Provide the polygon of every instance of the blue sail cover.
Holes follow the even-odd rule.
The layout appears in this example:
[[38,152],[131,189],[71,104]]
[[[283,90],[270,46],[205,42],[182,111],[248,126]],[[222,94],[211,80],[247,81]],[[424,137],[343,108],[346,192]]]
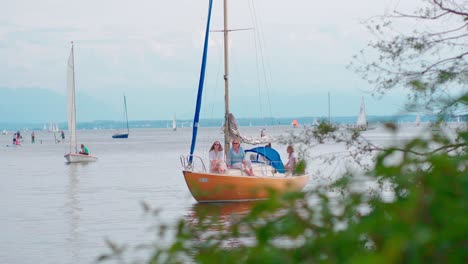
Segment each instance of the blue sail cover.
[[198,90],[196,106],[193,124],[192,140],[191,144],[189,162],[191,164],[193,159],[193,155],[195,148],[198,129],[199,123],[199,118],[201,106],[203,88],[205,75],[206,63],[208,48],[208,44],[210,24],[211,16],[212,4],[212,0],[209,0],[209,4],[208,15],[206,30],[204,43],[204,47],[202,61]]
[[251,152],[256,153],[259,155],[263,156],[263,158],[271,162],[271,166],[275,168],[279,173],[285,173],[285,169],[280,156],[278,152],[274,149],[270,147],[256,147],[256,148],[245,150],[246,153]]

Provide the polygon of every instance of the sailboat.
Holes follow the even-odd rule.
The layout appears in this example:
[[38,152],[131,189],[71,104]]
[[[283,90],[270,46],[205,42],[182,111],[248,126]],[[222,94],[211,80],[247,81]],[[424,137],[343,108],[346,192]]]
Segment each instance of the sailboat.
[[117,133],[113,135],[112,134],[112,138],[128,138],[129,134],[129,130],[128,117],[127,111],[126,98],[124,94],[124,127],[126,122],[126,126],[127,130],[126,133]]
[[176,115],[174,115],[172,126],[173,131],[176,131],[177,130],[177,126]]
[[[209,0],[208,14],[202,62],[199,83],[196,107],[194,116],[192,138],[190,153],[187,157],[181,155],[181,160],[184,178],[189,189],[194,198],[199,202],[236,202],[267,199],[272,190],[281,193],[292,191],[302,191],[308,180],[308,176],[304,175],[286,176],[283,164],[277,151],[270,147],[259,147],[246,151],[253,163],[255,176],[244,175],[243,170],[233,169],[229,169],[223,174],[208,172],[202,158],[194,155],[196,141],[199,124],[199,119],[205,74],[212,5],[212,0]],[[225,111],[224,134],[224,151],[228,152],[231,135],[233,125],[230,119],[234,117],[229,111],[229,94],[228,89],[229,85],[228,62],[228,47],[227,6],[226,1],[224,1],[224,42],[225,73],[224,75],[225,85]]]
[[295,119],[293,120],[292,121],[291,125],[295,128],[299,127],[299,124],[297,120]]
[[70,163],[89,162],[93,162],[97,160],[96,156],[82,154],[78,153],[77,143],[76,122],[76,113],[75,90],[75,81],[74,60],[74,56],[73,41],[68,61],[67,72],[67,104],[68,124],[69,136],[70,140],[69,149],[69,153],[65,154],[64,156],[67,162]]
[[416,126],[420,126],[421,124],[421,118],[419,112],[416,117],[415,124]]
[[360,109],[357,121],[355,127],[352,128],[352,130],[357,131],[364,131],[368,130],[375,129],[375,127],[368,126],[368,125],[365,108],[364,98],[362,96],[361,101]]
[[356,124],[357,131],[358,130],[365,131],[367,128],[367,121],[365,109],[364,99],[362,96],[361,100],[361,104],[358,118]]

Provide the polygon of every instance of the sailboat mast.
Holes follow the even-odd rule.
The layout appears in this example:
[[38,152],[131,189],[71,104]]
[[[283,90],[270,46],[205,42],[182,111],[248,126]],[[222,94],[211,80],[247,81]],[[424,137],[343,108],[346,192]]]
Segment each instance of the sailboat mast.
[[229,136],[230,127],[229,126],[229,83],[229,79],[228,48],[228,23],[227,4],[227,0],[224,0],[224,60],[225,72],[224,76],[225,84],[225,124],[224,128],[225,128],[224,134],[225,148],[224,146],[226,157],[227,157],[229,146],[230,141]]
[[127,111],[126,98],[124,94],[124,101],[125,117],[127,129],[127,134],[129,134],[129,130],[128,115]]

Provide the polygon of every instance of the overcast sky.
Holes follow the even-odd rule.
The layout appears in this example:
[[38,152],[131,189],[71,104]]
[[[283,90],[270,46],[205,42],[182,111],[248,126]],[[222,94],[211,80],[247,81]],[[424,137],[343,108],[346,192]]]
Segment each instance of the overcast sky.
[[[133,1],[113,0],[86,0],[74,1],[52,0],[3,0],[0,11],[0,87],[17,88],[43,88],[65,94],[66,67],[71,41],[75,42],[75,64],[77,93],[84,93],[110,106],[121,106],[123,92],[127,95],[129,114],[136,119],[171,119],[174,114],[182,118],[192,118],[200,70],[204,32],[206,24],[208,0],[137,0]],[[404,6],[396,0],[319,1],[309,0],[236,0],[229,3],[229,23],[231,29],[254,28],[250,30],[231,32],[230,37],[230,51],[231,111],[239,117],[327,116],[327,93],[331,94],[332,116],[357,115],[361,96],[365,98],[368,115],[385,115],[398,113],[402,109],[404,96],[394,94],[380,101],[372,98],[367,92],[371,87],[354,73],[346,69],[353,56],[366,46],[370,36],[361,22],[371,17],[384,14]],[[219,118],[224,115],[223,94],[222,33],[211,32],[203,118]],[[211,30],[222,29],[222,0],[214,0]]]

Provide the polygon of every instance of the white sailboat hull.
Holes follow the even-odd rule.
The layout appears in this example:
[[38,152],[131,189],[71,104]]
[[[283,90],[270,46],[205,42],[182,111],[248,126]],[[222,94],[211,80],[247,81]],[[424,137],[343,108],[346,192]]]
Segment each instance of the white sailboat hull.
[[77,153],[67,153],[69,154],[65,154],[64,156],[68,163],[82,163],[93,162],[97,161],[97,156],[79,154]]

